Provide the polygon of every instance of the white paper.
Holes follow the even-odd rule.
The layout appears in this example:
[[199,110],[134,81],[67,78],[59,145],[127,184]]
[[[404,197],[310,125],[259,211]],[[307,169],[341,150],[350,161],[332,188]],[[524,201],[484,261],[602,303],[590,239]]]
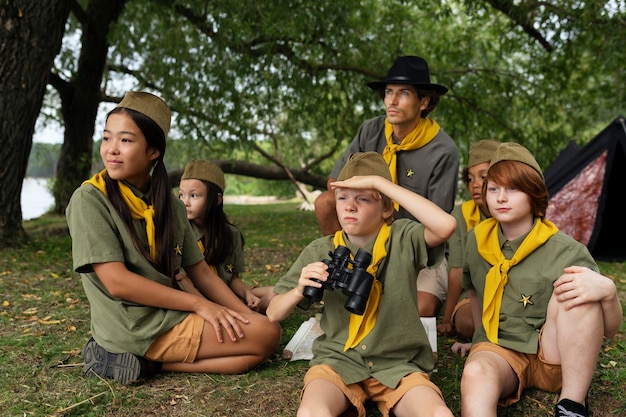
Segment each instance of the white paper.
[[[282,358],[292,361],[301,360],[309,360],[313,358],[312,345],[314,340],[323,333],[319,323],[320,317],[312,317],[302,323],[297,331],[288,343],[283,351]],[[428,339],[436,359],[437,345],[436,317],[425,317],[420,318],[428,336]]]

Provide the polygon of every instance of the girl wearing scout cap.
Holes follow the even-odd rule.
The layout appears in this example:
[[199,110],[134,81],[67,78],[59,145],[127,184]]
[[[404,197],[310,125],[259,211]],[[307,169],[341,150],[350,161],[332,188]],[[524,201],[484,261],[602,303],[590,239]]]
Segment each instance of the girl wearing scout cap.
[[[586,247],[561,231],[544,217],[548,201],[548,193],[540,167],[527,149],[516,143],[501,143],[491,159],[482,193],[492,218],[484,220],[468,232],[462,283],[469,291],[476,329],[461,380],[462,412],[464,417],[497,415],[497,406],[507,406],[519,401],[523,389],[530,387],[560,393],[554,416],[589,416],[586,397],[594,372],[603,337],[613,337],[620,328],[623,313],[614,282],[598,273],[598,267]],[[464,354],[470,346],[457,344],[453,348]]]
[[[373,400],[383,415],[408,416],[452,416],[438,387],[430,381],[428,373],[434,368],[434,356],[417,310],[416,275],[424,267],[435,267],[444,257],[444,244],[455,228],[454,218],[425,198],[394,183],[384,158],[377,151],[352,154],[332,186],[336,199],[336,210],[342,229],[334,234],[315,240],[305,248],[285,276],[278,281],[274,288],[275,295],[266,312],[271,321],[279,321],[287,317],[294,307],[304,301],[304,292],[307,287],[322,288],[321,281],[328,281],[328,265],[321,261],[338,246],[345,246],[355,255],[360,248],[373,255],[366,272],[375,277],[363,315],[352,314],[344,307],[348,296],[340,290],[323,292],[324,307],[320,323],[323,333],[313,343],[311,366],[305,377],[298,415],[322,415],[339,416],[353,408],[360,417],[365,417],[364,401]],[[409,219],[393,220],[394,201],[408,209],[420,222]]]
[[[258,287],[250,288],[241,280],[240,275],[244,270],[243,252],[244,238],[240,230],[228,220],[223,204],[223,195],[225,187],[225,175],[219,166],[207,160],[195,160],[187,163],[181,178],[178,195],[185,205],[187,212],[187,216],[198,242],[199,247],[209,265],[232,290],[240,298],[253,310],[264,313],[273,294],[272,287]],[[180,276],[184,279],[182,271]]]
[[462,178],[472,198],[455,207],[451,213],[457,222],[456,230],[448,242],[448,284],[445,308],[441,323],[437,327],[437,333],[449,336],[455,334],[465,340],[471,339],[474,331],[474,326],[468,293],[462,289],[461,282],[464,250],[468,231],[480,222],[490,216],[482,199],[482,186],[491,158],[501,141],[491,139],[485,139],[472,144],[469,152],[468,165],[463,171]]
[[[170,123],[170,109],[163,100],[147,92],[129,92],[107,116],[100,153],[105,169],[85,182],[74,193],[65,212],[72,240],[73,267],[80,275],[91,309],[91,338],[83,348],[84,372],[114,379],[123,384],[140,379],[161,366],[166,371],[222,373],[241,373],[249,370],[272,354],[280,343],[280,328],[244,305],[205,262],[187,218],[183,204],[174,198],[163,162]],[[202,295],[184,292],[175,287],[175,273],[183,267]]]

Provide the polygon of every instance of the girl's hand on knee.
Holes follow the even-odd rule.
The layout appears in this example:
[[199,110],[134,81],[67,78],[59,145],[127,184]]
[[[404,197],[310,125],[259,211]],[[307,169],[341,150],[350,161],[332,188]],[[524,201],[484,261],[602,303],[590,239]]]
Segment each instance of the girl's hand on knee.
[[203,307],[199,309],[196,313],[203,317],[205,321],[212,325],[215,331],[218,342],[223,343],[223,331],[225,331],[231,341],[235,342],[239,339],[243,338],[244,334],[240,323],[249,323],[248,319],[240,313],[209,301],[208,303],[203,303]]

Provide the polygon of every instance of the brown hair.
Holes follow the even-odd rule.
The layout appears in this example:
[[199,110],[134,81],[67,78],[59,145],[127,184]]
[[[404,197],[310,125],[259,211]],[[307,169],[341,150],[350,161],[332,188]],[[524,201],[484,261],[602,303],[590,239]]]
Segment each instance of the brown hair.
[[434,90],[425,90],[415,88],[418,98],[430,97],[429,103],[425,109],[421,113],[421,117],[424,118],[428,116],[435,108],[438,104],[440,100],[441,94]]
[[523,192],[529,196],[530,204],[533,215],[540,218],[545,217],[546,210],[548,205],[549,197],[548,191],[544,181],[540,174],[532,167],[522,162],[511,160],[503,160],[489,167],[482,189],[482,199],[486,202],[486,194],[488,181],[492,181],[502,186],[513,187]]

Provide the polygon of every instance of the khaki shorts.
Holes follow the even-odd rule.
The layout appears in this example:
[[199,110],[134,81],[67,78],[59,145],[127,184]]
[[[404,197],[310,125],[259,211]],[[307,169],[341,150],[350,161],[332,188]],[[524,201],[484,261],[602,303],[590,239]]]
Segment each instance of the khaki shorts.
[[157,338],[148,349],[144,356],[146,358],[156,362],[178,362],[193,363],[196,359],[199,349],[200,343],[205,321],[198,315],[194,313],[190,313],[186,318],[171,329]]
[[443,395],[437,386],[429,380],[429,376],[425,373],[418,372],[412,373],[403,377],[397,387],[393,390],[371,377],[361,382],[348,385],[345,384],[337,372],[331,367],[327,365],[314,365],[307,372],[304,378],[304,386],[301,393],[301,398],[308,384],[313,381],[319,379],[331,382],[335,385],[342,391],[354,408],[350,408],[341,416],[352,416],[356,410],[358,417],[365,417],[366,415],[364,404],[366,400],[370,400],[376,403],[377,407],[384,417],[388,417],[391,410],[404,395],[411,389],[417,386],[424,386],[431,387],[443,400]]
[[453,310],[451,318],[451,322],[454,326],[455,324],[455,318],[457,313],[460,308],[471,303],[469,298],[464,298],[459,301],[458,301]]
[[512,368],[519,380],[518,390],[508,397],[500,399],[498,404],[503,407],[516,403],[520,400],[523,389],[528,388],[536,388],[544,391],[553,392],[561,391],[562,381],[561,365],[544,360],[540,342],[539,349],[537,354],[527,354],[514,351],[489,342],[482,342],[472,346],[468,358],[478,351],[488,351],[496,353],[504,359]]
[[442,303],[446,297],[448,286],[448,271],[447,264],[448,266],[447,258],[444,258],[437,268],[433,269],[424,268],[419,271],[417,278],[417,291],[430,293],[436,296]]

